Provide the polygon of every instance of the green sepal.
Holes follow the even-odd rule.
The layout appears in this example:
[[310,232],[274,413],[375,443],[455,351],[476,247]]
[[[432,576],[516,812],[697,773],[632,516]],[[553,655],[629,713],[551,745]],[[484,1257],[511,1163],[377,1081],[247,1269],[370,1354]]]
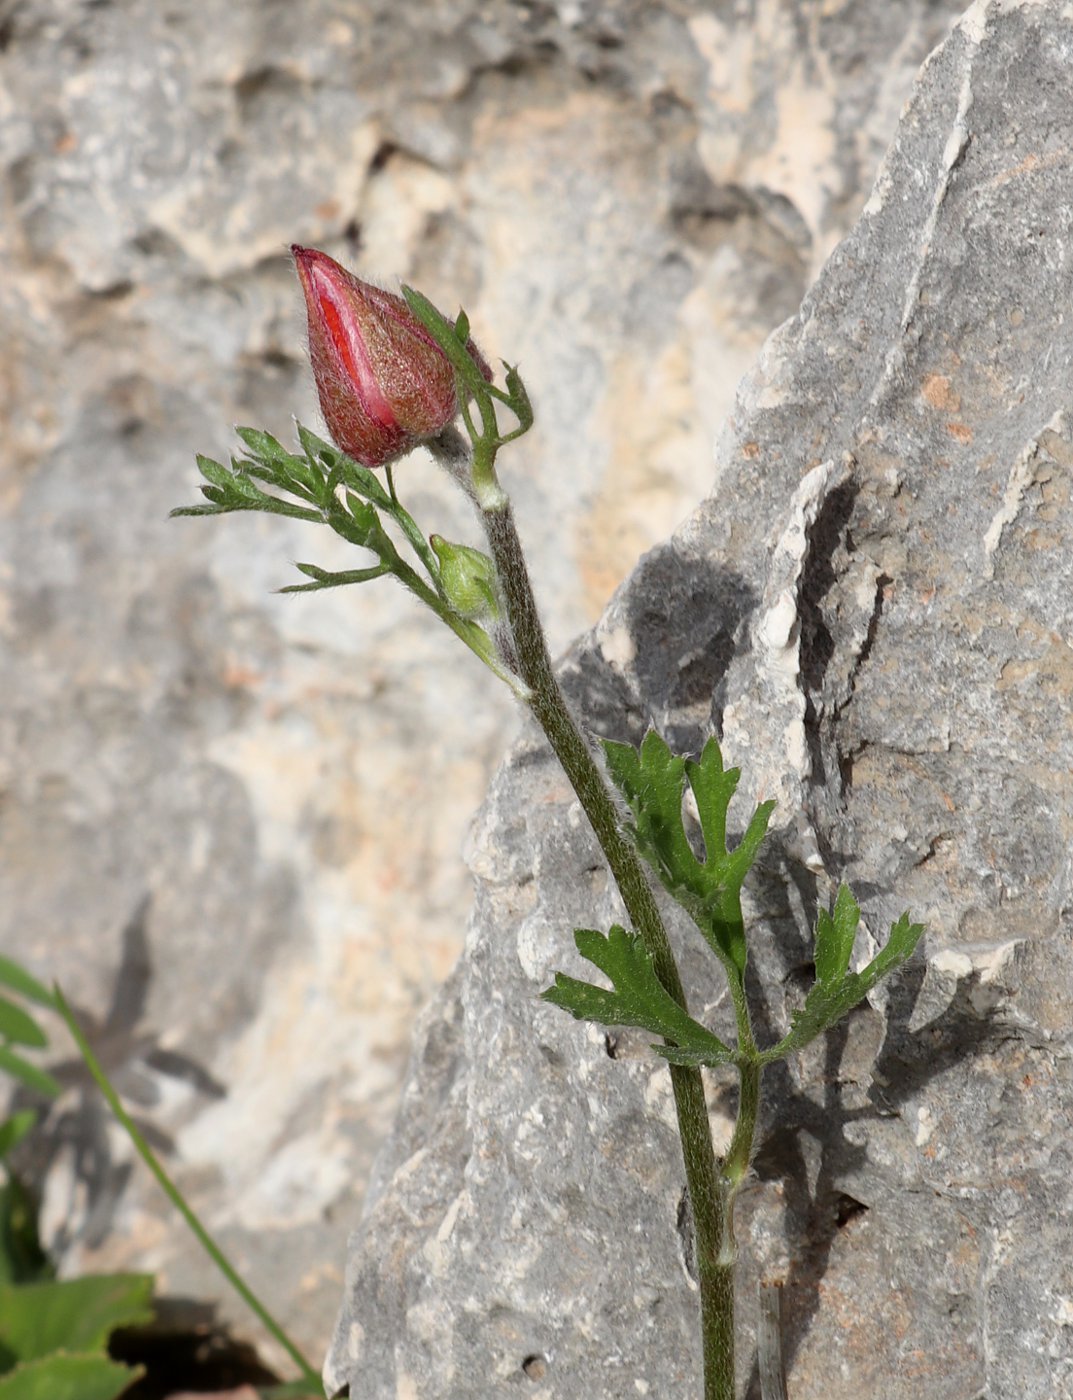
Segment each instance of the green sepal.
[[402,285],[402,294],[413,314],[429,333],[451,363],[463,384],[475,397],[482,398],[488,395],[488,385],[480,368],[466,347],[466,341],[459,339],[454,325],[422,294],[412,287]]
[[908,910],[892,925],[888,941],[865,967],[855,973],[847,971],[860,916],[860,909],[848,888],[844,885],[839,889],[832,914],[821,910],[817,919],[815,961],[817,979],[807,996],[804,1006],[792,1014],[790,1031],[780,1042],[761,1053],[761,1064],[768,1064],[800,1049],[835,1024],[859,1003],[880,980],[903,964],[911,957],[924,930],[924,925],[911,922]]
[[460,307],[454,322],[454,335],[461,345],[466,346],[470,336],[470,323],[467,313]]
[[581,955],[606,975],[614,990],[598,987],[561,973],[555,975],[555,985],[542,992],[542,998],[578,1018],[607,1026],[633,1026],[664,1037],[673,1044],[652,1046],[659,1053],[678,1064],[715,1065],[729,1062],[734,1057],[729,1047],[679,1006],[659,981],[650,956],[641,939],[615,924],[608,935],[587,928],[575,931],[575,943]]
[[[740,769],[724,769],[719,744],[711,737],[697,762],[677,756],[653,729],[648,732],[639,749],[615,741],[603,740],[609,772],[635,818],[629,831],[642,855],[651,863],[664,887],[685,908],[737,984],[743,983],[747,951],[740,910],[740,890],[766,833],[774,802],[761,803],[756,809],[738,846],[728,851],[726,844],[727,809],[740,779]],[[682,806],[686,781],[696,800],[705,850],[704,859],[698,859],[686,834]]]

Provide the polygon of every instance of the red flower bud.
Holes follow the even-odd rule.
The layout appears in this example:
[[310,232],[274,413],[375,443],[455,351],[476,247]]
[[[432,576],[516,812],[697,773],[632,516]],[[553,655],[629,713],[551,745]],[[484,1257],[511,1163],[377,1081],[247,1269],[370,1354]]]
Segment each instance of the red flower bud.
[[292,249],[307,305],[310,356],[321,408],[331,439],[346,453],[367,467],[377,467],[403,454],[422,439],[438,435],[456,416],[459,405],[455,372],[447,358],[401,298],[358,279],[325,253],[293,244]]

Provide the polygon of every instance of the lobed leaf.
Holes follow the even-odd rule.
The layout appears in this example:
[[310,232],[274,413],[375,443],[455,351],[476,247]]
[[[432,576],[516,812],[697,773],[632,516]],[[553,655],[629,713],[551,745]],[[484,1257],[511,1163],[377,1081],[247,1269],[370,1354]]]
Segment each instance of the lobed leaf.
[[[924,925],[913,923],[907,911],[892,925],[888,941],[865,967],[855,974],[846,971],[859,916],[859,907],[844,885],[839,892],[833,915],[821,914],[817,922],[817,979],[802,1008],[792,1015],[790,1032],[774,1046],[762,1053],[761,1062],[766,1065],[800,1049],[835,1024],[859,1003],[882,978],[895,970],[911,957],[924,930]],[[822,931],[825,946],[821,960],[819,945]]]
[[[739,986],[744,976],[747,952],[740,910],[740,888],[765,836],[774,802],[759,805],[737,847],[729,852],[726,845],[727,811],[741,775],[738,769],[724,769],[717,740],[710,738],[697,762],[678,757],[654,730],[650,730],[639,748],[611,741],[603,741],[610,775],[626,801],[634,818],[631,834],[640,852],[651,863],[665,887],[687,911]],[[682,806],[686,780],[696,798],[705,851],[703,860],[697,857],[686,833]]]
[[574,934],[578,951],[610,979],[613,990],[599,987],[557,972],[554,986],[543,991],[541,998],[579,1018],[607,1026],[621,1025],[637,1027],[666,1038],[672,1045],[652,1047],[676,1063],[716,1065],[732,1060],[732,1051],[714,1034],[692,1018],[669,994],[657,977],[652,960],[641,939],[615,924],[607,936],[595,930],[580,929]]
[[860,909],[848,887],[843,884],[839,888],[832,914],[820,909],[817,918],[814,959],[817,982],[833,984],[843,978],[847,971],[860,918]]
[[152,1318],[153,1276],[145,1274],[113,1274],[27,1284],[0,1285],[0,1351],[24,1362],[61,1349],[73,1352],[103,1350],[113,1329],[148,1323]]
[[19,1365],[0,1377],[0,1400],[116,1400],[145,1372],[143,1367],[129,1367],[102,1354],[73,1354],[58,1352]]

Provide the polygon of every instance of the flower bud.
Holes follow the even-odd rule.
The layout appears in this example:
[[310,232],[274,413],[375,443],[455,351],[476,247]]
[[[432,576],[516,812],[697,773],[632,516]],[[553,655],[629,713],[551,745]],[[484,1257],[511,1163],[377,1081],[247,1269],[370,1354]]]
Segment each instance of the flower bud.
[[446,599],[460,616],[471,621],[493,621],[498,618],[500,610],[495,587],[495,567],[491,558],[474,548],[450,542],[435,533],[429,539],[440,563],[440,579]]
[[401,298],[358,279],[327,254],[293,244],[292,249],[306,301],[310,357],[320,405],[330,436],[343,451],[366,467],[379,467],[408,451],[422,439],[438,435],[458,413],[458,391],[453,366]]

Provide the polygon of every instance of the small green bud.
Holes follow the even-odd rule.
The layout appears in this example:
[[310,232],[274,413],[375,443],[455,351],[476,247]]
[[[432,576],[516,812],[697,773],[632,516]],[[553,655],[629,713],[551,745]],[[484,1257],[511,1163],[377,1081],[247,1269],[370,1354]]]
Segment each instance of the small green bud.
[[440,563],[440,581],[447,600],[460,616],[471,621],[496,620],[500,611],[496,590],[495,566],[489,557],[477,549],[447,541],[442,536],[434,534],[430,538],[430,543]]

